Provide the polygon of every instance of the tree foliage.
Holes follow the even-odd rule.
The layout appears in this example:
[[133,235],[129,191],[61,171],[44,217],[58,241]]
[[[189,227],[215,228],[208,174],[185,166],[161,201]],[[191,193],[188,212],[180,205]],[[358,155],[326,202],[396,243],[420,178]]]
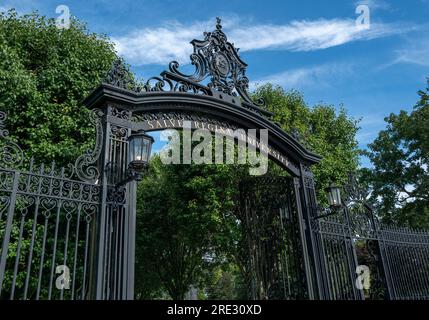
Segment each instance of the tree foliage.
[[142,283],[154,287],[160,284],[170,297],[177,299],[183,299],[190,286],[204,286],[204,271],[224,262],[228,255],[232,255],[237,244],[238,228],[234,211],[237,201],[239,176],[246,174],[237,166],[219,165],[166,165],[161,163],[160,158],[157,156],[152,159],[149,172],[140,184],[138,193],[137,236],[137,276],[136,281],[141,299],[151,297],[151,293]]
[[266,102],[267,109],[274,113],[273,119],[287,132],[291,133],[296,131],[300,137],[301,142],[308,148],[323,157],[320,164],[314,166],[313,170],[320,198],[323,202],[324,196],[323,189],[333,180],[340,184],[345,183],[350,172],[356,171],[358,167],[360,151],[356,139],[356,134],[359,129],[358,124],[359,121],[348,116],[345,109],[341,107],[338,113],[332,105],[319,104],[313,107],[309,107],[306,103],[302,94],[293,90],[286,92],[280,87],[269,84],[261,86],[257,89],[255,95],[263,97]]
[[419,100],[410,113],[403,110],[396,114],[391,114],[385,118],[388,127],[379,133],[378,137],[368,146],[370,150],[367,154],[373,165],[372,169],[364,170],[366,180],[370,184],[372,191],[372,200],[377,206],[378,212],[386,222],[395,223],[420,228],[429,226],[429,173],[428,169],[429,163],[429,87],[418,92]]
[[74,161],[88,146],[93,139],[93,129],[88,120],[88,110],[80,104],[87,94],[98,85],[116,57],[112,44],[106,37],[97,35],[88,31],[85,25],[73,19],[69,29],[57,29],[54,19],[48,19],[36,13],[20,16],[12,10],[7,13],[0,13],[0,110],[8,112],[8,125],[11,135],[26,151],[26,155],[35,157],[38,162],[48,162],[55,160],[62,164]]

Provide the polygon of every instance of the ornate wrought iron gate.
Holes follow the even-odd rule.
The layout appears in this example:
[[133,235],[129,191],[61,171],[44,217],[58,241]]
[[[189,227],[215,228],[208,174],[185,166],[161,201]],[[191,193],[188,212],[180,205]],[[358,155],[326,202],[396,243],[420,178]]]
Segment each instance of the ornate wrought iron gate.
[[204,33],[204,40],[193,40],[194,51],[190,58],[196,69],[192,76],[180,73],[178,63],[173,60],[168,71],[150,79],[142,86],[136,85],[121,62],[115,63],[106,81],[87,97],[85,104],[92,109],[97,132],[95,147],[66,169],[51,165],[47,167],[25,160],[21,148],[9,139],[4,127],[5,113],[0,114],[0,299],[133,299],[136,203],[136,182],[116,187],[128,174],[128,138],[132,132],[142,129],[147,131],[181,127],[185,119],[195,128],[219,132],[231,132],[236,129],[268,129],[269,145],[263,145],[256,138],[247,141],[290,173],[291,178],[258,178],[244,184],[242,205],[248,244],[252,283],[251,298],[324,299],[363,299],[365,293],[356,287],[356,267],[362,259],[357,248],[363,242],[369,246],[379,281],[387,290],[386,296],[393,299],[429,298],[429,233],[382,226],[366,206],[347,207],[331,217],[321,217],[317,204],[314,181],[310,166],[319,162],[321,158],[304,147],[296,138],[282,130],[271,118],[271,113],[261,108],[263,103],[254,103],[247,91],[249,80],[246,75],[246,66],[234,45],[228,42],[218,18],[215,31]]
[[[94,254],[94,225],[99,209],[101,187],[95,182],[98,172],[96,168],[90,166],[98,156],[98,150],[91,151],[77,159],[75,165],[67,169],[57,168],[54,162],[48,167],[41,165],[36,168],[32,159],[26,164],[23,152],[18,145],[8,139],[8,132],[4,127],[5,113],[0,112],[0,239],[1,243],[0,266],[0,299],[86,299],[89,295],[92,272],[91,261]],[[100,123],[94,112],[94,120],[99,130]]]
[[[324,282],[324,299],[333,299],[429,299],[429,232],[424,230],[419,231],[406,228],[385,225],[379,221],[371,208],[365,201],[365,197],[357,187],[357,183],[351,180],[346,188],[346,196],[343,202],[345,206],[334,215],[318,218],[319,209],[315,209],[314,217],[311,224],[312,230],[318,243],[318,250],[321,261],[321,277]],[[369,279],[368,286],[365,290],[358,287],[359,277],[364,269],[369,272]]]
[[[59,168],[53,163],[48,167],[35,165],[31,158],[27,163],[21,148],[8,138],[8,132],[3,125],[7,115],[0,111],[0,299],[131,299],[133,294],[135,199],[135,181],[124,187],[116,187],[115,184],[127,176],[128,143],[127,139],[131,130],[131,123],[123,120],[131,113],[119,112],[117,108],[108,107],[103,110],[93,109],[92,119],[96,129],[96,139],[94,148],[78,158],[75,163],[67,168]],[[133,200],[128,199],[134,194]]]
[[413,230],[406,228],[399,228],[384,226],[379,229],[378,240],[380,244],[380,253],[383,263],[386,280],[387,293],[389,298],[394,300],[405,299],[429,299],[429,231]]
[[305,273],[304,252],[306,248],[302,248],[303,224],[301,209],[297,207],[297,197],[299,197],[299,191],[293,179],[288,177],[254,177],[242,182],[241,187],[241,217],[246,238],[248,266],[249,297],[253,299],[308,299],[307,281]]

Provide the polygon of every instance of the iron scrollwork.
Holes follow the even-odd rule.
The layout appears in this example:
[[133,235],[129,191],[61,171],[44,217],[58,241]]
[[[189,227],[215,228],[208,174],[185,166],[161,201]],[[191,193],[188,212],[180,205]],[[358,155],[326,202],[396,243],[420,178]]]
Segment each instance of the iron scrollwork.
[[0,163],[3,167],[8,168],[18,167],[22,164],[23,160],[23,152],[21,148],[14,142],[9,139],[9,132],[5,127],[4,123],[7,118],[7,116],[5,112],[0,111]]
[[[69,164],[71,175],[75,174],[82,181],[90,183],[95,183],[99,177],[99,170],[96,165],[96,163],[101,153],[103,134],[101,119],[103,112],[98,109],[94,109],[90,114],[91,123],[96,127],[96,139],[94,148],[87,151],[76,159],[74,165]],[[0,165],[5,168],[17,168],[22,165],[24,158],[23,152],[20,146],[14,142],[9,137],[9,133],[4,123],[7,118],[6,112],[0,111]],[[32,157],[29,162],[29,168],[30,172],[35,172],[52,177],[58,174],[54,161],[50,167],[46,167],[42,164],[38,170],[34,168],[33,162],[34,160]],[[64,168],[61,168],[59,175],[63,178],[65,177]]]
[[[0,240],[3,245],[3,252],[0,258],[0,299],[80,299],[87,298],[87,291],[90,285],[89,276],[91,260],[90,253],[93,236],[93,217],[97,215],[100,207],[101,186],[92,181],[97,177],[98,172],[95,164],[100,154],[102,138],[102,130],[98,111],[93,114],[93,123],[96,123],[97,131],[96,147],[77,159],[74,165],[69,165],[70,171],[66,172],[65,167],[57,168],[55,162],[48,166],[35,164],[33,158],[23,165],[24,156],[21,148],[9,138],[9,134],[4,125],[6,114],[0,111],[0,201],[0,222],[4,232],[0,232]],[[55,273],[55,268],[59,263],[72,265],[73,279],[69,290],[52,291],[52,283]],[[80,180],[72,179],[75,174]],[[7,253],[13,251],[17,254],[11,255]],[[29,241],[30,245],[24,245],[25,241]],[[51,252],[51,242],[54,248]],[[20,277],[21,284],[17,281]]]
[[101,120],[101,117],[103,113],[100,109],[94,109],[91,114],[91,122],[95,125],[96,129],[96,140],[94,149],[90,149],[84,154],[77,158],[75,164],[75,172],[77,176],[80,180],[88,182],[93,183],[97,181],[100,175],[99,169],[97,168],[96,163],[101,153],[103,137],[103,132]]
[[138,92],[142,91],[142,87],[138,85],[130,71],[128,69],[123,59],[119,58],[113,62],[112,66],[108,73],[103,82],[121,88]]
[[133,91],[137,93],[162,91],[169,92],[186,92],[198,94],[214,96],[222,98],[222,94],[234,103],[240,104],[239,96],[244,102],[242,106],[252,111],[261,115],[267,115],[269,113],[258,108],[264,106],[266,102],[261,98],[256,102],[252,100],[248,92],[249,86],[249,80],[246,74],[247,64],[239,57],[239,48],[235,48],[233,43],[228,42],[227,37],[222,30],[221,19],[217,18],[216,30],[209,32],[205,32],[203,40],[192,39],[193,52],[190,56],[191,63],[195,66],[195,70],[193,74],[189,75],[182,73],[179,69],[179,63],[175,61],[170,62],[168,71],[164,71],[159,76],[151,77],[145,83],[140,84],[136,81],[127,67],[123,59],[119,59],[114,62],[111,69],[103,82],[120,88]]
[[[221,19],[217,18],[216,30],[204,33],[204,40],[198,40],[194,39],[191,43],[194,47],[194,51],[190,58],[196,69],[193,75],[185,75],[178,70],[179,64],[175,61],[171,62],[169,67],[171,72],[184,78],[199,83],[210,76],[208,87],[231,96],[237,96],[237,92],[243,100],[251,104],[258,105],[249,96],[247,91],[249,87],[249,80],[246,74],[247,64],[239,57],[239,49],[234,47],[232,43],[228,42],[226,35],[222,30]],[[260,100],[259,105],[263,105],[263,100]]]

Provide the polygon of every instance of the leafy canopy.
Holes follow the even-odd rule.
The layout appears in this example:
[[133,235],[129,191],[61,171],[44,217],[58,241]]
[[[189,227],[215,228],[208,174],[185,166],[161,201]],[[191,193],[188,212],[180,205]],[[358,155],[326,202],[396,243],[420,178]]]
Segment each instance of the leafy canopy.
[[93,126],[89,124],[87,109],[82,106],[81,102],[89,92],[97,86],[110,67],[116,56],[113,45],[106,37],[97,35],[88,31],[85,25],[73,19],[69,29],[57,29],[54,19],[48,19],[35,13],[20,16],[13,10],[6,13],[0,13],[0,110],[8,113],[8,125],[11,135],[23,148],[28,156],[34,156],[38,162],[48,162],[55,160],[62,164],[70,163],[87,148],[93,139]]
[[311,108],[306,103],[302,94],[293,90],[285,92],[283,88],[267,84],[260,87],[256,90],[255,95],[263,97],[266,102],[267,109],[275,114],[273,119],[287,132],[297,131],[301,141],[306,147],[323,157],[320,163],[312,167],[315,177],[317,190],[320,196],[320,200],[324,201],[324,188],[328,185],[331,180],[335,181],[339,184],[345,183],[349,174],[357,170],[359,162],[360,152],[356,138],[356,134],[359,129],[358,123],[359,121],[348,116],[345,109],[341,106],[338,115],[333,105],[319,104]]
[[385,118],[388,127],[379,133],[378,137],[369,146],[368,156],[374,167],[364,171],[366,180],[372,187],[372,201],[376,203],[379,213],[387,222],[421,228],[429,226],[429,173],[428,169],[429,163],[429,85],[427,89],[418,91],[419,99],[412,112],[401,111],[397,114],[391,114]]

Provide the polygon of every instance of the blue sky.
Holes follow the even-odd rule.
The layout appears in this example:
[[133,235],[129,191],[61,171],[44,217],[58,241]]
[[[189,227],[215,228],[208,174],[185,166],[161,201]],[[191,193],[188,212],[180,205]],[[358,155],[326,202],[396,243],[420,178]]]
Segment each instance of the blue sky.
[[[35,10],[50,17],[56,17],[55,9],[59,5],[67,5],[72,15],[87,23],[90,30],[108,35],[116,44],[118,51],[132,66],[134,72],[143,79],[156,75],[167,67],[169,61],[176,60],[183,65],[188,63],[191,50],[190,40],[202,37],[202,32],[213,30],[216,16],[222,17],[225,32],[232,43],[241,48],[241,57],[249,64],[248,75],[253,85],[270,81],[289,89],[297,89],[303,93],[307,102],[312,105],[322,102],[331,104],[338,108],[343,104],[350,115],[362,119],[358,140],[362,149],[367,146],[385,126],[384,117],[401,109],[411,110],[418,98],[416,91],[425,87],[429,71],[429,0],[391,1],[385,0],[347,1],[343,0],[315,1],[237,1],[127,1],[100,0],[92,1],[35,1],[31,0],[11,1],[0,1],[0,9],[15,7],[21,14]],[[359,15],[355,11],[359,4],[367,5],[370,13],[369,29],[357,29],[354,22]],[[367,166],[369,161],[362,159],[362,165]]]

